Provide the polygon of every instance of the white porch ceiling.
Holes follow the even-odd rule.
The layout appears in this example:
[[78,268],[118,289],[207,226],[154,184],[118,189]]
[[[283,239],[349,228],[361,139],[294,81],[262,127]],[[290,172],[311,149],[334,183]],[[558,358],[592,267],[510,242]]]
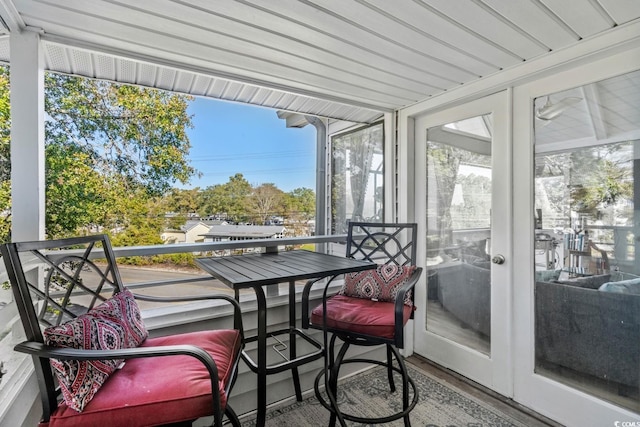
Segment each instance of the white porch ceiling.
[[[387,111],[393,111],[572,45],[640,18],[640,1],[635,0],[206,0],[0,0],[0,15],[9,31],[41,30],[47,70],[153,87],[200,96],[243,102],[290,111],[358,122],[371,122]],[[0,60],[9,62],[9,43],[7,37],[0,39]]]

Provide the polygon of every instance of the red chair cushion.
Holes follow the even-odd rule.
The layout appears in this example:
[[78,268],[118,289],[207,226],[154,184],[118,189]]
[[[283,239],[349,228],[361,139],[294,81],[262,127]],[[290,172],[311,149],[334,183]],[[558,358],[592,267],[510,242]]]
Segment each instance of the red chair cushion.
[[[327,326],[331,328],[379,337],[393,339],[395,335],[395,323],[394,310],[395,304],[391,302],[381,302],[338,294],[327,300]],[[323,323],[323,305],[321,304],[312,310],[311,323],[320,327]],[[403,324],[407,323],[411,315],[413,308],[403,304]]]
[[[202,363],[190,356],[164,356],[160,357],[140,358],[127,360],[123,367],[112,374],[99,391],[80,413],[62,403],[52,415],[49,422],[40,425],[53,427],[64,426],[145,426],[165,424],[200,418],[212,414],[211,386],[208,372]],[[229,382],[233,380],[233,362],[241,347],[241,336],[238,330],[212,330],[148,339],[139,347],[191,344],[206,350],[216,362],[220,380],[219,391],[223,408],[226,406],[227,397],[224,391]]]

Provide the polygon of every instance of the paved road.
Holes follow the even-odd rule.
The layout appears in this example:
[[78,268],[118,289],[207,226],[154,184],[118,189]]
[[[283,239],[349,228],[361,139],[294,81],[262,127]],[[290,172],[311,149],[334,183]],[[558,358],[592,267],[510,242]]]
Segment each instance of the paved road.
[[195,277],[208,277],[208,274],[203,271],[196,269],[192,272],[185,272],[161,268],[147,267],[135,267],[119,264],[118,267],[122,278],[125,283],[129,284],[133,283],[148,282]]
[[[178,296],[216,294],[223,293],[233,297],[233,290],[204,271],[197,269],[188,272],[163,268],[143,267],[135,267],[124,265],[119,265],[119,270],[125,286],[131,287],[133,292],[146,295],[163,296]],[[159,282],[173,280],[186,280],[203,277],[205,281],[171,284],[149,287],[136,288],[134,284],[153,282]],[[142,309],[160,307],[167,304],[138,301]],[[242,301],[245,297],[250,299],[254,298],[254,291],[250,289],[245,289],[240,291]],[[288,292],[288,283],[278,284],[280,294],[285,296]],[[300,291],[304,285],[305,281],[299,281],[297,287]],[[271,286],[268,295],[275,290]]]
[[[177,271],[160,268],[144,267],[134,267],[123,265],[119,265],[119,270],[123,281],[126,286],[132,287],[133,292],[148,295],[162,296],[199,295],[217,293],[224,293],[232,296],[233,292],[230,288],[212,277],[203,271],[197,270],[190,272]],[[191,283],[181,283],[150,287],[140,288],[136,288],[134,284],[149,282],[158,282],[172,280],[178,280],[191,279],[193,278],[206,278],[206,281]],[[163,305],[139,301],[140,305],[142,309]]]

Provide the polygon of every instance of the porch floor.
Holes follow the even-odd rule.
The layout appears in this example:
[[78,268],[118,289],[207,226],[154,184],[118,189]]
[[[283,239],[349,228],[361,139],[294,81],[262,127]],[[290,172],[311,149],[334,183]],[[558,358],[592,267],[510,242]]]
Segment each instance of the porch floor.
[[470,380],[463,376],[430,361],[420,356],[415,355],[408,358],[407,361],[417,368],[438,378],[442,381],[447,383],[453,388],[467,393],[482,401],[482,402],[498,411],[510,416],[530,427],[562,427],[562,425],[522,405]]
[[[562,425],[553,421],[462,376],[438,365],[420,356],[413,355],[407,359],[408,368],[423,372],[423,380],[416,380],[424,386],[424,380],[428,378],[437,381],[435,388],[428,388],[432,393],[431,398],[421,393],[422,399],[432,399],[432,402],[422,402],[430,408],[418,407],[412,411],[414,424],[424,425],[425,420],[429,418],[433,425],[471,425],[468,416],[473,413],[471,423],[478,426],[495,424],[534,427],[562,427]],[[273,404],[268,409],[266,426],[276,427],[292,425],[324,425],[328,420],[328,412],[318,404],[316,399],[306,400],[314,393],[310,391],[302,404],[295,402],[295,396]],[[366,383],[375,389],[376,379],[370,376],[369,371],[364,371],[352,377],[351,389],[345,392],[346,399],[341,403],[354,409],[365,402],[375,402],[377,398],[376,393],[370,394],[362,391]],[[241,424],[245,427],[255,427],[255,411],[241,416]],[[359,416],[381,416],[380,411],[376,415],[360,412]],[[387,403],[383,399],[376,402],[385,408]],[[397,420],[392,425],[402,425],[402,420]],[[367,377],[359,379],[362,374]],[[456,396],[463,397],[460,401]]]

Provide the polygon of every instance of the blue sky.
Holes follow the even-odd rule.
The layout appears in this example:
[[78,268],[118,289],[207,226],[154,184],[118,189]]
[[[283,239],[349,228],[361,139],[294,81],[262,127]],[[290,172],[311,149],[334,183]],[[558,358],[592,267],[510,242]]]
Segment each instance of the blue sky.
[[265,183],[273,183],[281,190],[288,192],[296,188],[305,187],[315,190],[316,130],[311,124],[301,129],[286,127],[285,121],[278,118],[274,110],[236,103],[197,98],[188,106],[188,114],[192,115],[193,129],[187,130],[192,147],[189,155],[192,166],[202,173],[201,178],[192,178],[191,183],[179,188],[205,188],[211,185],[227,183],[230,177],[241,172],[249,183],[255,186]]

